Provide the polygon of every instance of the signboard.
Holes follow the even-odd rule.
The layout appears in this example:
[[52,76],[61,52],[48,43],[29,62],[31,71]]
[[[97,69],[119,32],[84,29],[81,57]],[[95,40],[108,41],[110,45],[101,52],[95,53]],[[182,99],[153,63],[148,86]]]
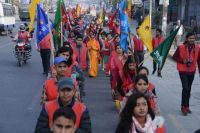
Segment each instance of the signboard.
[[168,7],[169,3],[169,0],[160,0],[159,3],[161,5],[167,5]]
[[142,0],[132,0],[132,4],[137,5],[138,5],[142,4]]

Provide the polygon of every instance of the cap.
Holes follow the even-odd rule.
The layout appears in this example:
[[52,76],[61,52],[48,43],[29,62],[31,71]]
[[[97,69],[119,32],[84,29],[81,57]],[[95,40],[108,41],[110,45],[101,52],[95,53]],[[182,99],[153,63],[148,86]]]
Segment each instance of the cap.
[[61,90],[65,88],[74,89],[75,88],[75,84],[73,79],[71,78],[64,77],[62,78],[58,81],[58,90]]
[[61,64],[59,63],[65,62],[63,63],[67,64],[67,62],[65,58],[63,57],[56,57],[54,60],[54,65]]

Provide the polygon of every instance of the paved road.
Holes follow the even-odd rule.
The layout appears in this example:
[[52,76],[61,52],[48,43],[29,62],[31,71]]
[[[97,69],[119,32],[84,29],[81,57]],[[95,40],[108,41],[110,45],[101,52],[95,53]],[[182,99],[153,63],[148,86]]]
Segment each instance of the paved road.
[[[41,88],[45,78],[42,74],[41,60],[40,59],[39,53],[37,53],[33,45],[33,55],[31,59],[27,64],[20,68],[17,66],[17,62],[12,53],[13,47],[13,43],[9,37],[4,36],[0,36],[0,83],[1,87],[0,92],[0,119],[0,133],[33,133],[37,118],[41,109],[39,105],[39,100]],[[168,59],[162,73],[163,75],[162,79],[154,75],[150,75],[150,81],[155,83],[157,92],[159,97],[159,101],[162,113],[166,120],[167,133],[193,133],[196,129],[200,128],[200,89],[199,91],[200,83],[199,84],[200,79],[197,74],[192,88],[191,107],[193,114],[186,117],[182,116],[180,110],[181,85],[176,68],[175,63],[169,60]],[[105,77],[101,70],[97,78],[86,78],[86,84],[85,88],[87,94],[85,98],[85,102],[89,109],[91,114],[93,133],[113,133],[116,127],[118,120],[118,115],[115,109],[114,103],[112,102],[110,93],[109,84],[109,78]],[[145,60],[145,65],[149,67],[151,71],[152,63],[150,59]]]

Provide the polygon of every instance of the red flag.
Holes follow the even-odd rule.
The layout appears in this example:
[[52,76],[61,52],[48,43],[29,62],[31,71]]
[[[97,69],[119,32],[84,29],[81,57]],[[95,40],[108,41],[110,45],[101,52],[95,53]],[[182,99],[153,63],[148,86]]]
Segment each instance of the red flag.
[[113,25],[114,18],[115,18],[118,12],[118,8],[112,16],[110,20],[109,19],[108,27],[112,29]]
[[61,5],[62,11],[62,21],[63,23],[68,22],[68,17],[67,17],[65,9],[63,4]]

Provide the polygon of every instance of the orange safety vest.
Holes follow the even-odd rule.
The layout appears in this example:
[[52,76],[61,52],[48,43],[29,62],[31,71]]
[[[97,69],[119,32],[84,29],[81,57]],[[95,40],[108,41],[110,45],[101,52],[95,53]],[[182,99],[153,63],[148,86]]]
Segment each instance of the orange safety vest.
[[137,38],[138,37],[134,35],[133,37],[134,45],[134,51],[144,51],[144,45],[142,40]]
[[[53,117],[54,113],[59,107],[59,105],[57,99],[46,103],[45,106],[46,111],[48,115],[49,123],[49,127],[51,127],[53,123]],[[86,108],[86,107],[83,103],[76,101],[73,106],[72,108],[76,116],[76,120],[75,127],[78,128],[79,128],[80,124],[81,118]]]
[[66,77],[71,77],[72,69],[73,66],[78,66],[78,64],[79,63],[75,62],[73,64],[68,67],[67,65]]
[[40,43],[40,49],[51,49],[50,36],[51,35],[47,35]]
[[149,98],[150,106],[153,111],[155,111],[155,103],[153,97],[150,96]]
[[50,101],[57,99],[58,95],[58,91],[57,86],[55,82],[55,79],[53,78],[46,80],[45,84],[47,100]]
[[199,46],[197,45],[195,45],[195,49],[194,47],[190,53],[189,54],[189,49],[183,44],[179,46],[179,55],[182,60],[184,59],[189,60],[193,61],[192,62],[190,66],[188,68],[187,64],[185,64],[177,62],[177,68],[179,72],[196,72],[196,64],[198,59],[199,51]]
[[28,33],[29,32],[25,31],[23,33],[19,31],[18,34],[18,40],[21,40],[25,42],[26,45],[28,42]]

